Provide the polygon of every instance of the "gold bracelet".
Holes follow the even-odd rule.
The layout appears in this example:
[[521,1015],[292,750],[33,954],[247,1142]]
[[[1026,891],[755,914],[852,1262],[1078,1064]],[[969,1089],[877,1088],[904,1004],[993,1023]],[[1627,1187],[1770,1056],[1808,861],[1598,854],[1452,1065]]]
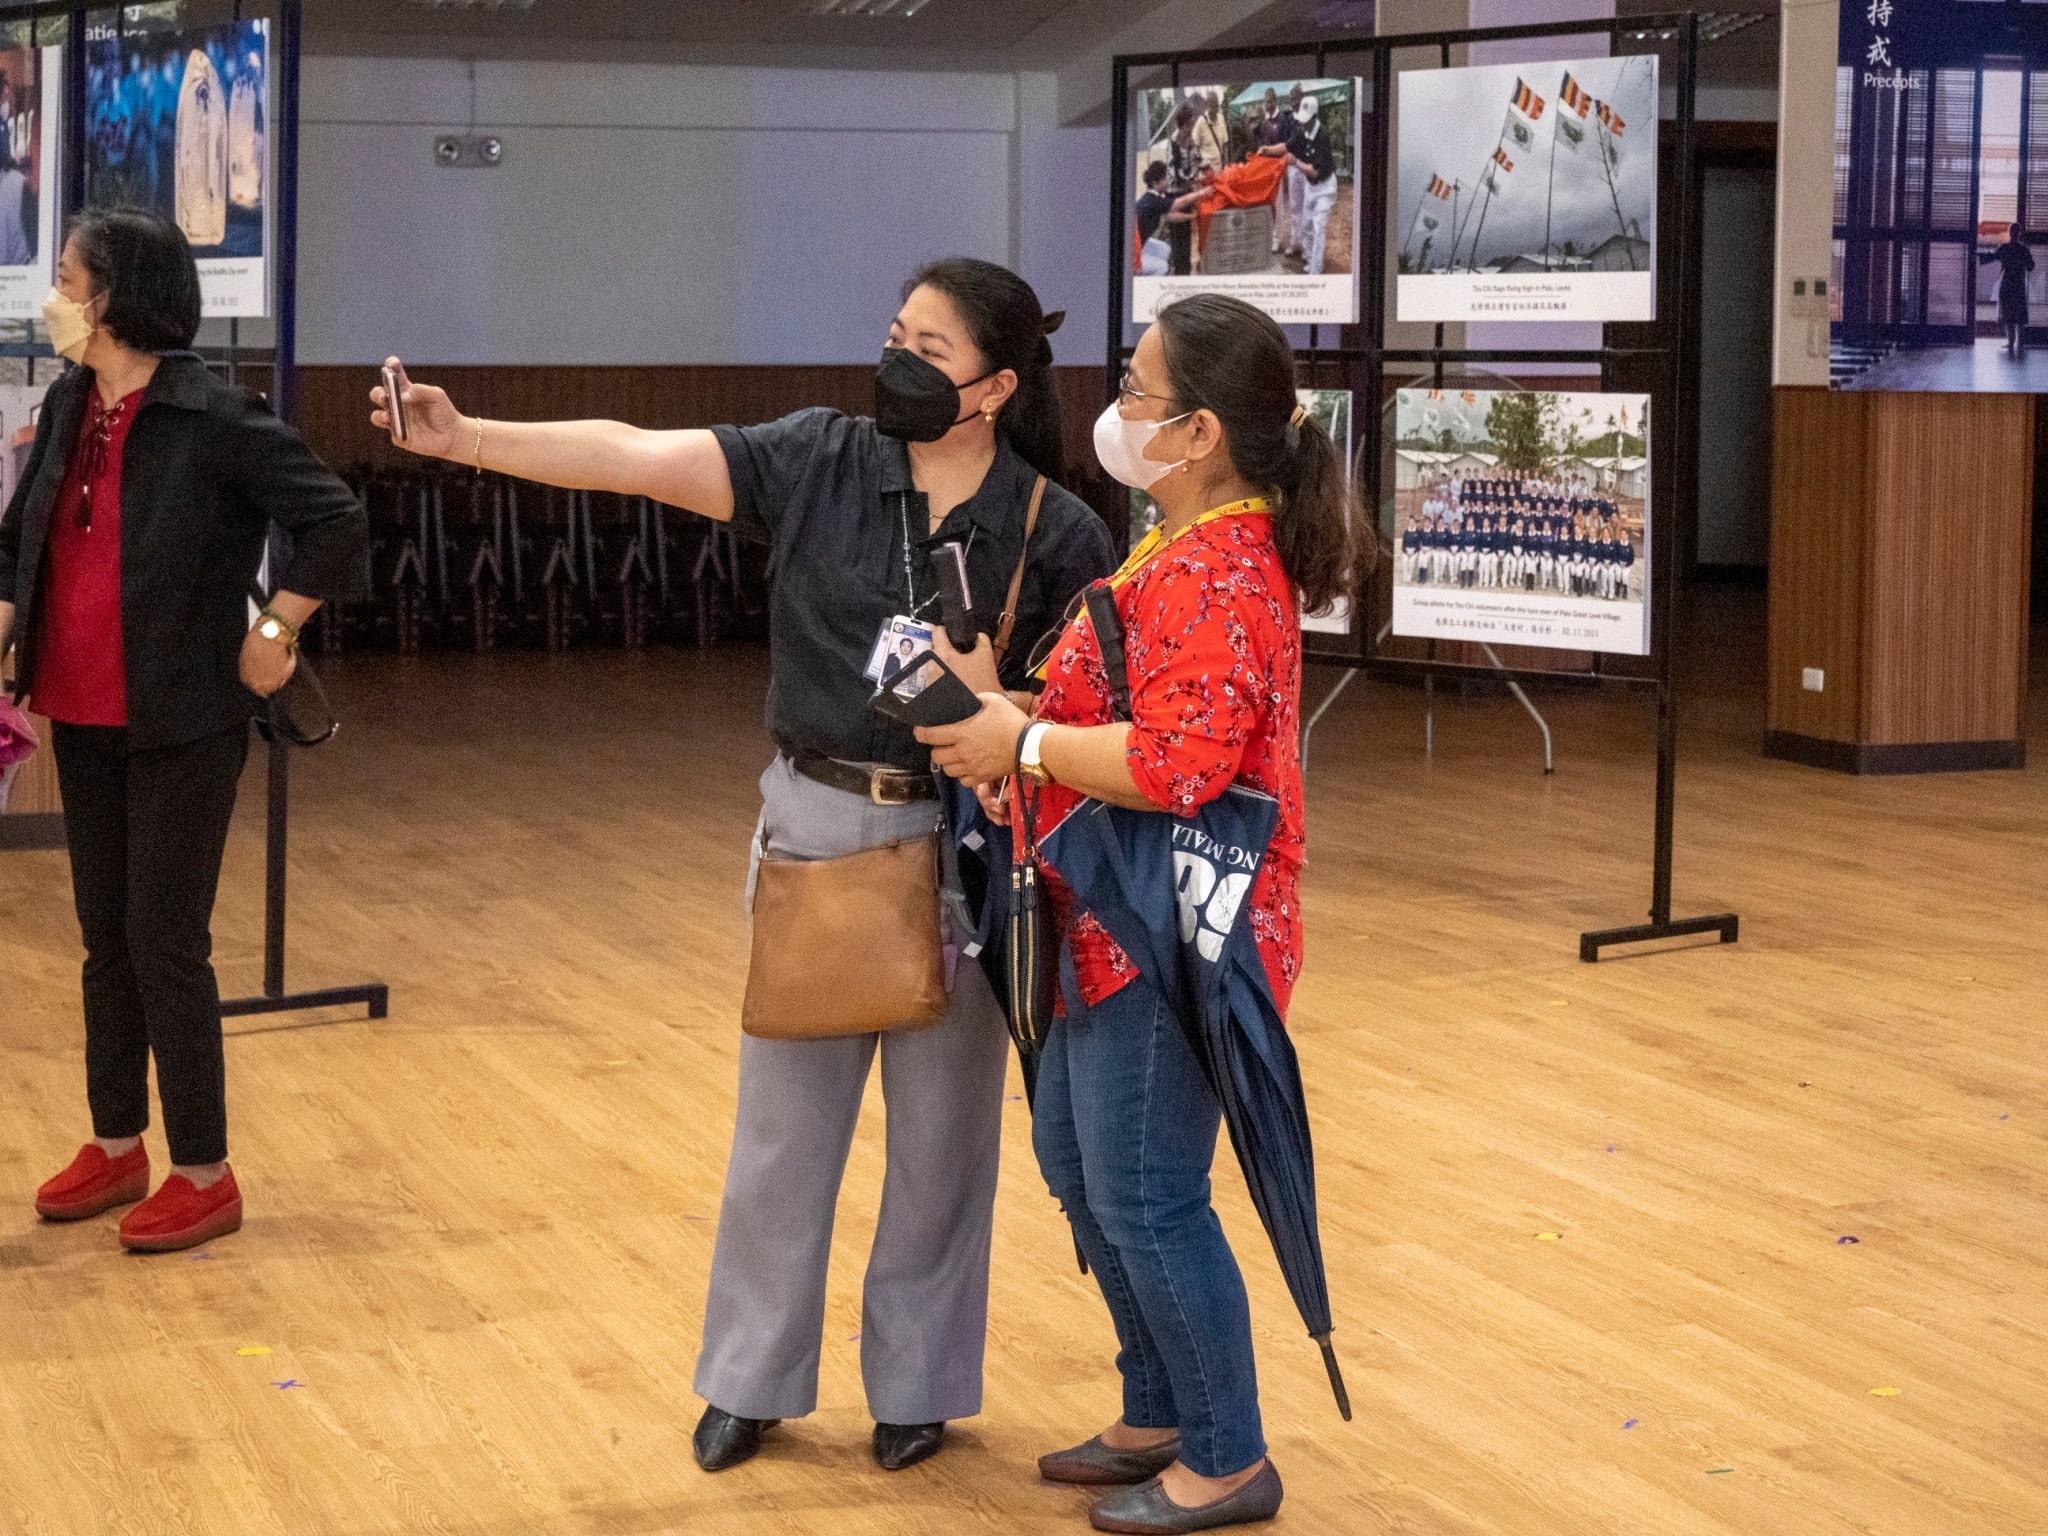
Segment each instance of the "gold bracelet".
[[474,456],[475,461],[474,472],[479,478],[482,472],[482,455],[484,420],[479,416],[476,420],[476,430]]

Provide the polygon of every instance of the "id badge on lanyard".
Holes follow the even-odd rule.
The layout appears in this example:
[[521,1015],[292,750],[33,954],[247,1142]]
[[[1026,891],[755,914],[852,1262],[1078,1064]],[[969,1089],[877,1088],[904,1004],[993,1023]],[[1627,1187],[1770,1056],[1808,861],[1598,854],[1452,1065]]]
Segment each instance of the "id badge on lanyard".
[[919,603],[910,522],[913,493],[905,490],[896,496],[900,527],[906,610],[884,620],[879,630],[863,675],[868,681],[879,685],[892,680],[911,658],[931,648],[933,625],[921,615],[935,600],[935,595]]

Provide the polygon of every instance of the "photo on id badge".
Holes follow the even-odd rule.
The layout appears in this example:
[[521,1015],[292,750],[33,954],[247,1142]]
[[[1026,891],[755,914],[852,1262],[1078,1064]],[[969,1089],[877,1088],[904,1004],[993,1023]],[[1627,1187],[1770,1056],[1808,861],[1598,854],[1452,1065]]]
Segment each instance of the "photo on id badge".
[[[864,676],[879,687],[888,687],[894,684],[915,658],[931,649],[933,626],[906,616],[896,616],[885,624],[877,638]],[[923,680],[914,677],[904,681],[896,690],[905,699],[917,696],[924,686]]]

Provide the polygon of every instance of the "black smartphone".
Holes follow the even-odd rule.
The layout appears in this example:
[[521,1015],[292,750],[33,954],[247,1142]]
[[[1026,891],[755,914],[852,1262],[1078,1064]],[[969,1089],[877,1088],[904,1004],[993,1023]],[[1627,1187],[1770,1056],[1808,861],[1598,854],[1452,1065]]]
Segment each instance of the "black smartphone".
[[870,699],[870,708],[910,726],[941,726],[959,723],[979,712],[982,701],[933,653],[927,650],[912,658],[901,671],[880,685]]
[[405,377],[402,369],[387,365],[382,368],[382,383],[385,394],[391,435],[394,441],[402,444],[409,439],[409,426],[404,398]]
[[977,637],[977,624],[973,610],[964,549],[959,542],[948,542],[933,550],[930,557],[931,572],[938,591],[943,626],[954,649],[964,654],[973,651]]

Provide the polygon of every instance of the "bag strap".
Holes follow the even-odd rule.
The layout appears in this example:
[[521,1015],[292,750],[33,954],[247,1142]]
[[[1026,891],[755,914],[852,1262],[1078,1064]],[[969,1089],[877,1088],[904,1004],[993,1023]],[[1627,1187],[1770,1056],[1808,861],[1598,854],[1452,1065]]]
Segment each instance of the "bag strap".
[[1041,474],[1037,478],[1027,510],[1023,542],[1018,562],[1010,583],[1003,612],[993,640],[993,648],[998,666],[1004,658],[1012,637],[1028,556],[1030,542],[1039,516],[1048,482],[1047,477]]
[[1129,721],[1132,717],[1132,697],[1127,665],[1124,628],[1115,606],[1113,590],[1107,582],[1098,581],[1085,590],[1084,603],[1091,625],[1095,631],[1107,678],[1114,718],[1118,721]]

